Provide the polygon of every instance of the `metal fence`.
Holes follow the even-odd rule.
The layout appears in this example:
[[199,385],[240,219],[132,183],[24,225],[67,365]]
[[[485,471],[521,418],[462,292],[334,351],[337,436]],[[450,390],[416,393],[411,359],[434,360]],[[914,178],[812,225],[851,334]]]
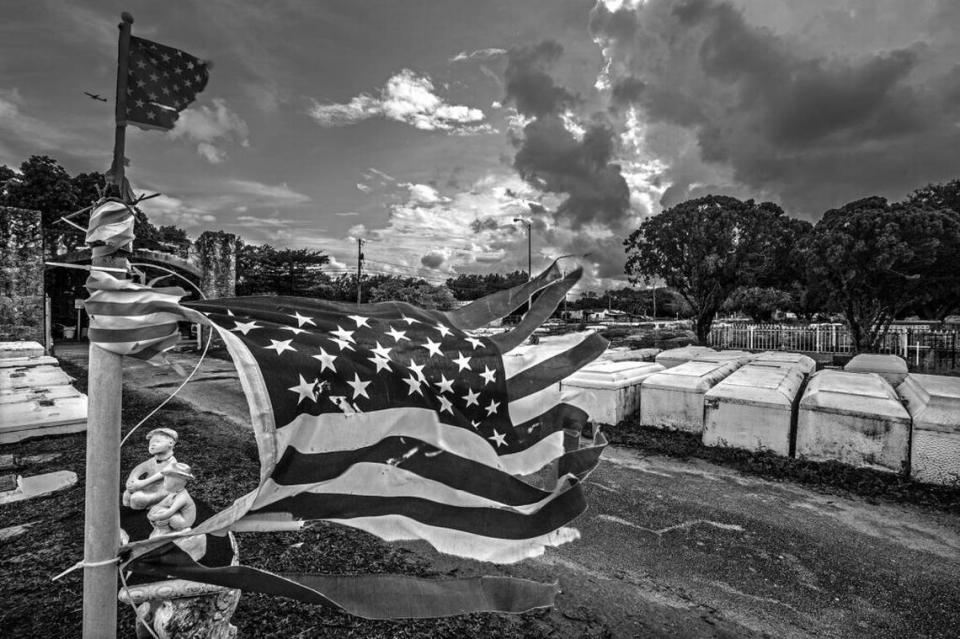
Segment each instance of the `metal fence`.
[[[852,354],[855,350],[853,341],[846,326],[842,324],[829,324],[804,326],[741,324],[719,324],[712,328],[709,338],[710,345],[717,348],[752,350],[774,350],[800,352],[840,354]],[[913,370],[953,370],[960,364],[960,331],[932,329],[921,327],[892,326],[878,352],[896,354],[904,358]]]

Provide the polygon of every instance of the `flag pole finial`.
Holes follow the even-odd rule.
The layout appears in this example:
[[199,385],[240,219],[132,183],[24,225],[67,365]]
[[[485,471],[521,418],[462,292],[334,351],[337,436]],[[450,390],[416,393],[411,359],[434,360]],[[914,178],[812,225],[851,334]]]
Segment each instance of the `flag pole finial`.
[[132,15],[128,12],[125,11],[121,13],[121,17],[122,21],[126,23],[131,24],[134,22]]

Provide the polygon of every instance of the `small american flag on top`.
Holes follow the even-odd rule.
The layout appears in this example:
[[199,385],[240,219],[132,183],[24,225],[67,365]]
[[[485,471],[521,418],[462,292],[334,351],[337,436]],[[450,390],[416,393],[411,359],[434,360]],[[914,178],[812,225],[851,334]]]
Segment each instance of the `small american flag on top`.
[[168,130],[173,128],[180,112],[186,108],[205,87],[209,79],[208,64],[183,51],[131,35],[129,49],[126,106],[126,122],[142,127]]

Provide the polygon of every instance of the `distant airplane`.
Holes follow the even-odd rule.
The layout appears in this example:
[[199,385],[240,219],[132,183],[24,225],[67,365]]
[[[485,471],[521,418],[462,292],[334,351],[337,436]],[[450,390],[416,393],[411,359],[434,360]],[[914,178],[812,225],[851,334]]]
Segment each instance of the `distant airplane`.
[[95,100],[105,102],[109,101],[108,100],[99,96],[98,94],[95,94],[84,91],[84,94]]

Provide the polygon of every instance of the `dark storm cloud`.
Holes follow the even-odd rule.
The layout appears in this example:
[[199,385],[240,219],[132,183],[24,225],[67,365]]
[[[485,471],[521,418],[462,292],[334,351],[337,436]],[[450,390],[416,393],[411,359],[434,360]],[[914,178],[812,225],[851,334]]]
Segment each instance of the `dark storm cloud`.
[[[641,7],[612,13],[599,3],[591,15],[591,30],[611,55],[611,106],[638,105],[649,123],[683,127],[694,133],[702,160],[729,167],[734,181],[750,190],[760,190],[779,196],[787,206],[815,215],[846,200],[877,192],[898,197],[926,182],[944,180],[958,173],[955,150],[960,142],[960,128],[956,127],[960,77],[957,67],[944,71],[931,62],[948,46],[931,35],[917,34],[925,42],[878,51],[874,49],[846,57],[804,49],[798,40],[749,23],[735,5],[721,0],[652,0]],[[635,28],[625,29],[624,11],[634,14]],[[670,195],[687,190],[690,184],[676,184]]]
[[515,103],[519,112],[535,119],[524,127],[522,136],[516,136],[513,140],[518,149],[512,165],[524,180],[542,191],[568,195],[556,210],[556,216],[569,221],[575,229],[592,221],[617,227],[629,205],[629,190],[618,165],[610,163],[615,149],[614,131],[603,122],[591,123],[580,140],[569,130],[560,116],[574,101],[573,96],[565,89],[556,85],[547,70],[562,54],[562,47],[550,40],[531,47],[517,48],[508,51],[507,98]]
[[539,117],[560,112],[577,102],[578,98],[563,87],[557,86],[548,72],[549,67],[561,56],[563,49],[561,45],[550,39],[533,46],[512,48],[508,52],[508,63],[505,73],[506,100],[513,101],[519,113],[532,117]]
[[444,263],[446,259],[444,255],[436,252],[431,252],[421,257],[421,264],[426,267],[432,269],[437,269]]
[[557,216],[569,219],[575,228],[590,221],[611,225],[618,224],[629,205],[629,190],[618,165],[610,163],[614,148],[614,135],[612,129],[603,124],[591,124],[581,140],[577,140],[558,117],[548,116],[534,121],[524,128],[524,136],[514,160],[514,166],[524,180],[542,190],[569,196],[557,209]]

